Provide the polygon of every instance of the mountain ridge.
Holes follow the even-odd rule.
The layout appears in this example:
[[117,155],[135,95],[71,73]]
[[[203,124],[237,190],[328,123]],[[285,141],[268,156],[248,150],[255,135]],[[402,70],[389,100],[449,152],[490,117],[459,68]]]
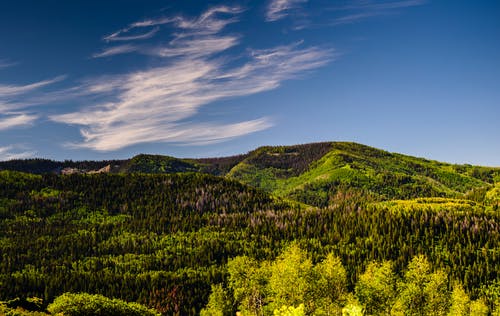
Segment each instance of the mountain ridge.
[[95,173],[99,172],[161,174],[192,172],[206,173],[231,179],[262,189],[277,196],[316,206],[327,206],[333,195],[346,190],[362,191],[371,194],[377,200],[407,199],[422,197],[475,198],[484,199],[487,194],[497,196],[496,183],[500,182],[500,168],[448,163],[391,152],[352,142],[319,142],[287,146],[263,146],[241,155],[211,158],[177,158],[169,156],[141,154],[126,160],[88,161],[76,162],[70,161],[58,162],[40,159],[14,160],[0,163],[0,170],[13,170],[34,173]]

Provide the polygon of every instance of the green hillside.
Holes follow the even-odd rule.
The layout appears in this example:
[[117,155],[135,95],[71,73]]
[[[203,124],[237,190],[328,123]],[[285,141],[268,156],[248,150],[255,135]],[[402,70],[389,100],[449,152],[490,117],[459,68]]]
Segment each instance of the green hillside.
[[71,168],[70,172],[85,173],[94,172],[164,174],[191,172],[198,172],[227,177],[264,190],[275,195],[311,205],[322,207],[330,205],[333,198],[347,190],[360,192],[376,200],[407,199],[426,197],[467,198],[495,205],[499,204],[499,189],[494,184],[500,182],[500,168],[495,168],[444,163],[390,152],[355,143],[345,142],[324,142],[290,146],[261,147],[244,155],[214,158],[194,159],[183,159],[160,155],[139,155],[127,160],[74,162],[72,161],[58,162],[40,159],[20,160],[0,162],[0,170],[14,170],[39,174],[64,172],[65,168]]
[[398,154],[391,153],[360,144],[344,142],[333,142],[291,146],[263,147],[249,153],[248,157],[231,169],[227,176],[284,197],[288,197],[309,204],[319,206],[327,206],[329,202],[339,191],[356,189],[370,194],[377,199],[406,199],[420,197],[448,197],[453,198],[464,197],[473,190],[492,187],[496,177],[500,174],[500,169],[465,165],[456,165]]
[[123,173],[148,173],[152,174],[165,173],[190,172],[195,172],[200,171],[200,167],[196,164],[192,162],[168,156],[156,155],[148,155],[142,154],[136,156],[122,164],[119,171]]

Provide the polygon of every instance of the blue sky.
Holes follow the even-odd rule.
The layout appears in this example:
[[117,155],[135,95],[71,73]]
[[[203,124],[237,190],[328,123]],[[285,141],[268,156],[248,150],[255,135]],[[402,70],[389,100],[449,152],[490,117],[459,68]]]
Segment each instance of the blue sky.
[[332,140],[353,141],[388,150],[442,161],[500,166],[500,1],[394,0],[315,1],[311,0],[221,1],[118,1],[34,1],[0,1],[0,160],[35,157],[63,160],[127,158],[139,153],[165,154],[180,157],[207,157],[244,153],[261,145],[283,145]]

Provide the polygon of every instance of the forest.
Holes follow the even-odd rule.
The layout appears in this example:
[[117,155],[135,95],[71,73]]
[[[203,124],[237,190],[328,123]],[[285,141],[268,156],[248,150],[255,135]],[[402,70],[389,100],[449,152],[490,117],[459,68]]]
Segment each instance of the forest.
[[[131,159],[100,162],[58,162],[40,159],[0,162],[0,313],[12,315],[199,315],[334,315],[500,315],[500,168],[449,164],[387,152],[359,144],[338,142],[259,148],[244,155],[218,158],[184,159],[155,155],[140,155]],[[60,174],[65,167],[80,170],[72,174]],[[94,172],[111,164],[106,172]]]

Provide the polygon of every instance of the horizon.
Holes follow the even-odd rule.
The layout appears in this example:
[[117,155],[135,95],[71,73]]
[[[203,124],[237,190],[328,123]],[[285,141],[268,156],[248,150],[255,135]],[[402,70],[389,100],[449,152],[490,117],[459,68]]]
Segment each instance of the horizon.
[[141,153],[187,158],[223,157],[244,154],[261,146],[283,146],[330,141],[354,142],[390,152],[455,164],[500,167],[500,123],[500,91],[496,86],[500,79],[500,3],[417,0],[363,1],[310,1],[306,0],[224,1],[170,3],[166,1],[74,1],[70,2],[23,0],[14,3],[0,3],[0,160],[35,158],[63,161],[127,159]]
[[125,157],[118,159],[113,159],[91,160],[93,159],[86,160],[64,159],[54,159],[43,157],[37,157],[19,158],[1,161],[0,162],[31,160],[49,160],[57,162],[61,162],[70,161],[74,162],[83,161],[103,161],[107,160],[112,161],[114,160],[119,161],[125,161],[141,155],[150,156],[164,156],[182,160],[197,159],[212,159],[244,156],[258,149],[266,147],[289,147],[313,144],[332,143],[347,143],[360,145],[383,151],[392,154],[396,154],[434,162],[443,163],[453,165],[466,165],[491,168],[500,168],[500,166],[477,165],[465,163],[456,163],[431,159],[423,156],[414,156],[404,153],[388,151],[382,148],[378,148],[364,144],[348,141],[324,141],[320,142],[305,143],[285,145],[263,145],[252,149],[246,152],[238,153],[232,155],[218,156],[181,157],[154,153],[138,153],[133,156]]

